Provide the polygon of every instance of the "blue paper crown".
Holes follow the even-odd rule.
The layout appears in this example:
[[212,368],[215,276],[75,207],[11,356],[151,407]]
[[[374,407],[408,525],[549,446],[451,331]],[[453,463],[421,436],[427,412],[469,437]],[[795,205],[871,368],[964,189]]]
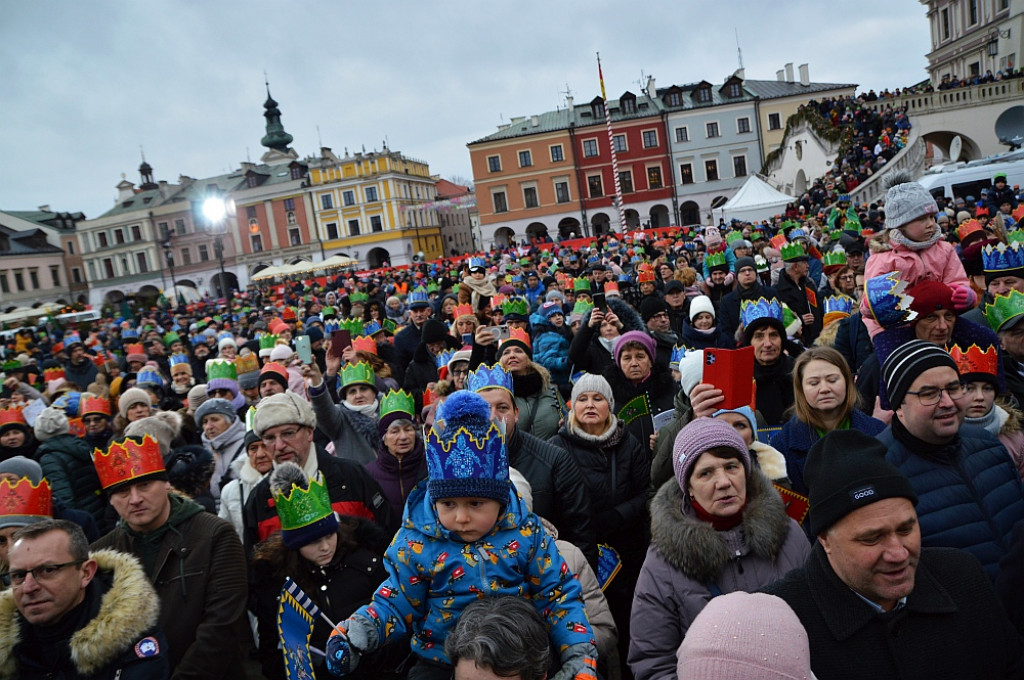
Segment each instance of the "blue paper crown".
[[138,385],[147,384],[153,384],[162,387],[164,383],[163,379],[159,372],[150,368],[143,368],[137,375],[136,382]]
[[491,366],[481,365],[476,370],[469,373],[466,385],[466,389],[472,392],[478,392],[485,389],[498,388],[507,390],[510,394],[514,394],[511,373],[499,364],[496,364]]
[[411,292],[408,297],[407,304],[422,303],[429,303],[429,297],[426,289],[419,287]]
[[917,317],[917,313],[909,308],[914,298],[904,293],[907,287],[907,281],[900,281],[900,271],[894,271],[871,278],[865,282],[865,292],[868,305],[877,323],[885,328],[902,325],[911,321]]
[[740,312],[741,322],[743,326],[747,326],[757,319],[766,318],[771,318],[779,321],[783,321],[783,316],[782,307],[778,300],[774,298],[770,300],[762,297],[755,300],[747,300],[742,303]]
[[455,354],[455,350],[447,350],[441,352],[436,356],[435,361],[436,367],[439,369],[448,365],[448,363]]
[[[206,336],[201,333],[191,337],[191,343],[194,347],[206,343]],[[135,336],[137,339],[137,334]]]
[[82,343],[81,339],[78,333],[70,333],[65,336],[63,341],[66,347],[74,343]]
[[363,334],[367,336],[370,336],[384,329],[378,321],[374,320],[369,322],[364,325]]
[[1024,269],[1024,252],[1019,241],[1014,241],[1008,245],[1003,243],[984,246],[982,253],[984,271],[992,273],[1016,269]]
[[80,392],[75,391],[66,393],[55,400],[51,406],[63,410],[66,416],[73,419],[79,415],[81,396]]
[[336,320],[324,321],[324,332],[328,335],[333,332],[339,330],[339,322]]
[[217,334],[217,340],[218,344],[221,340],[228,339],[234,341],[235,337],[233,333],[229,331],[225,331]]
[[185,364],[189,363],[189,356],[183,353],[177,353],[179,354],[174,354],[169,357],[169,366],[174,366],[180,364]]
[[486,261],[482,258],[477,257],[473,257],[469,259],[469,269],[480,267],[478,268],[486,268]]
[[427,490],[432,500],[451,497],[484,497],[506,502],[509,498],[510,486],[507,451],[502,431],[498,424],[491,421],[489,405],[480,396],[470,392],[459,391],[447,399],[438,411],[435,428],[428,434],[425,447],[428,472]]
[[848,296],[840,294],[827,297],[824,301],[824,314],[835,313],[844,313],[848,315],[852,314],[855,301]]
[[673,347],[670,358],[670,367],[674,366],[678,367],[680,360],[686,355],[687,351],[686,347],[682,345],[677,345]]
[[850,202],[850,194],[840,194],[837,199],[837,202]]
[[121,334],[121,338],[125,340],[130,339],[138,339],[139,336],[137,330],[131,328],[127,328],[122,330]]

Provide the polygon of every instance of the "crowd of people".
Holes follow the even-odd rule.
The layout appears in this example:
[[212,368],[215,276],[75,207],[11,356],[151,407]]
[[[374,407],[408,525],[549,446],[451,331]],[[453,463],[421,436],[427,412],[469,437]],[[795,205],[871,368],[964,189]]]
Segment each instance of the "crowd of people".
[[[997,175],[984,201],[940,206],[922,186],[894,173],[884,201],[866,207],[837,194],[834,205],[758,223],[604,236],[581,248],[526,246],[396,270],[250,288],[228,301],[159,307],[50,332],[24,331],[6,346],[0,425],[0,678],[289,678],[307,663],[322,678],[673,678],[1022,677],[1024,619],[1024,235],[1019,191]],[[865,143],[839,165],[843,175],[871,170],[868,140],[898,139],[904,119],[834,101],[818,103],[822,115],[855,121]],[[307,645],[284,645],[278,619],[287,582],[319,606]],[[716,361],[742,377],[723,383]]]

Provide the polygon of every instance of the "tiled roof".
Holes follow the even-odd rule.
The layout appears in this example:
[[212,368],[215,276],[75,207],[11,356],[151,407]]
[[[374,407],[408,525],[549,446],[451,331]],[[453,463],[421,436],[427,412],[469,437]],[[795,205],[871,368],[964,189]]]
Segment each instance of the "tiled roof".
[[772,99],[798,95],[811,95],[826,91],[856,88],[857,84],[816,83],[812,82],[805,86],[798,82],[782,82],[775,80],[744,80],[744,86],[762,99]]
[[[0,252],[0,256],[48,254],[53,253],[63,253],[62,249],[45,242],[45,234],[39,229],[18,231],[0,224],[0,233],[7,237],[9,244],[9,250]],[[34,237],[37,241],[41,239],[44,245],[36,246],[23,242]]]

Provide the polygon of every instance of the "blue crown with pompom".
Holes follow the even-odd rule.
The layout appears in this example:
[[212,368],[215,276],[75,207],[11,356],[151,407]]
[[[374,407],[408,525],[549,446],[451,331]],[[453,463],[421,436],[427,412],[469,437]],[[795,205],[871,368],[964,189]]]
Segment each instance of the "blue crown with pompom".
[[491,366],[481,365],[476,370],[469,373],[466,385],[466,389],[471,392],[478,392],[487,389],[499,388],[507,390],[510,394],[514,394],[513,389],[512,374],[499,364],[495,364]]
[[753,321],[763,318],[770,318],[775,319],[781,322],[783,318],[782,306],[777,299],[773,298],[769,300],[763,297],[756,300],[747,300],[742,303],[740,312],[741,322],[744,326],[749,326]]
[[439,408],[434,428],[428,434],[425,447],[428,472],[427,492],[431,501],[447,498],[489,498],[504,504],[509,503],[511,487],[506,446],[501,428],[490,420],[490,406],[483,398],[473,392],[458,391],[447,399]]
[[852,314],[855,301],[848,296],[840,294],[827,297],[824,301],[824,312],[826,315],[830,313],[842,313],[848,315]]
[[1017,269],[1024,269],[1024,252],[1019,241],[1014,241],[1008,244],[1000,243],[993,245],[987,245],[982,249],[983,268],[985,272],[993,273]]
[[901,280],[899,270],[873,277],[865,282],[865,296],[869,307],[874,318],[882,327],[887,328],[902,325],[911,321],[917,317],[917,313],[909,308],[914,298],[904,293],[907,288],[907,282]]

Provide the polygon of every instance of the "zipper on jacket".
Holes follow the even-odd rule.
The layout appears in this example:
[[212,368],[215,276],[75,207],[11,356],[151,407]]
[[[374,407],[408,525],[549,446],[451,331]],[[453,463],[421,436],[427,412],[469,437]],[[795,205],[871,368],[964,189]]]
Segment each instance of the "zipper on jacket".
[[734,559],[737,565],[737,569],[739,574],[743,574],[744,572],[741,559],[742,555],[741,551],[738,548],[735,552]]

